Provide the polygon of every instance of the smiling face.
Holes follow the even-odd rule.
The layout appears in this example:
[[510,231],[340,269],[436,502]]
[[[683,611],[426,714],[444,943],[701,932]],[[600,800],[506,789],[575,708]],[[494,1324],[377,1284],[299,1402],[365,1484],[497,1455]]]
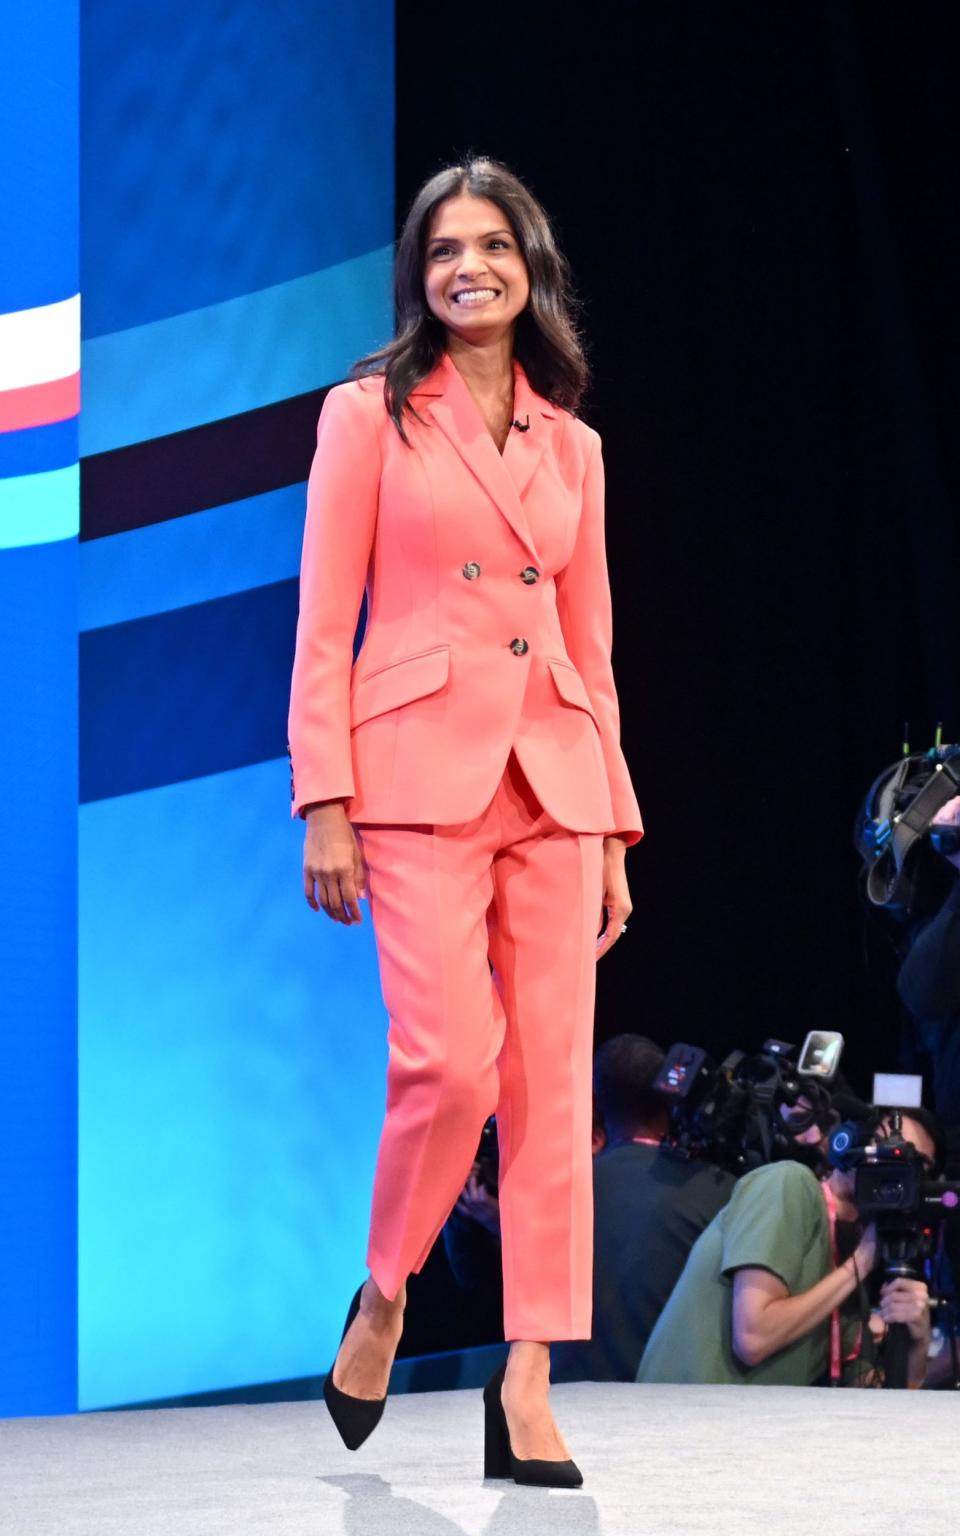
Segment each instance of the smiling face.
[[527,269],[515,235],[504,212],[492,201],[463,194],[444,200],[435,210],[429,226],[424,265],[424,286],[428,308],[454,336],[473,344],[490,344],[511,333],[516,319],[526,305],[530,294]]

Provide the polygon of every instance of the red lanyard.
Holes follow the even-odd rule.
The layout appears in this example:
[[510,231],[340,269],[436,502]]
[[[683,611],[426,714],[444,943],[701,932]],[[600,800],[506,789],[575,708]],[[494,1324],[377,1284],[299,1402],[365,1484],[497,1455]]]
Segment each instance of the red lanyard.
[[[862,1343],[862,1324],[858,1325],[857,1335],[853,1350],[846,1357],[842,1357],[840,1311],[838,1306],[832,1311],[830,1319],[830,1386],[839,1386],[841,1379],[843,1363],[849,1363],[859,1357]],[[828,1181],[824,1181],[821,1185],[827,1209],[829,1234],[831,1253],[834,1269],[838,1268],[837,1225],[837,1211],[835,1195]]]

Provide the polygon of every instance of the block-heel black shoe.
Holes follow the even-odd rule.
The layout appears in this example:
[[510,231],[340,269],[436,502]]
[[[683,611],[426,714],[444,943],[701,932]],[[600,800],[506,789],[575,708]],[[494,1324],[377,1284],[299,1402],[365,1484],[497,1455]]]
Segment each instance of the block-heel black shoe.
[[350,1450],[356,1450],[368,1438],[379,1422],[384,1410],[386,1396],[379,1399],[361,1399],[342,1392],[332,1382],[332,1366],[323,1382],[323,1396],[331,1416],[344,1442]]
[[511,1449],[508,1425],[502,1403],[501,1391],[506,1369],[505,1361],[485,1387],[483,1394],[485,1418],[484,1478],[512,1478],[517,1484],[561,1488],[576,1488],[582,1486],[583,1476],[572,1459],[558,1460],[517,1459]]

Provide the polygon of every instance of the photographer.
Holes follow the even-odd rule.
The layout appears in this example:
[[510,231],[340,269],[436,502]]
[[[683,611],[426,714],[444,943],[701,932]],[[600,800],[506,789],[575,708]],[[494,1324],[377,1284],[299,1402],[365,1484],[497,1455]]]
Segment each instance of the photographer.
[[[885,991],[890,954],[896,955],[896,987],[913,1020],[902,1034],[900,1069],[931,1075],[937,1112],[947,1128],[953,1162],[960,1166],[960,851],[960,744],[942,745],[938,728],[935,745],[927,751],[910,753],[906,744],[903,756],[880,773],[870,787],[854,822],[854,843],[861,857],[860,885],[865,919],[864,939],[868,967],[875,969]],[[881,948],[873,941],[883,935]]]
[[[956,871],[940,909],[919,928],[901,966],[897,981],[899,994],[919,1026],[933,1066],[933,1080],[937,1112],[946,1125],[954,1158],[960,1163],[960,875],[960,852],[944,852],[940,857]],[[943,806],[931,822],[931,830],[960,828],[960,796],[955,796]]]
[[[873,1384],[879,1336],[893,1322],[905,1323],[910,1335],[908,1385],[923,1385],[930,1333],[928,1295],[925,1283],[900,1277],[880,1289],[877,1320],[872,1325],[862,1286],[876,1265],[879,1250],[873,1225],[860,1233],[853,1172],[834,1171],[822,1183],[802,1164],[784,1160],[755,1169],[739,1181],[729,1203],[699,1239],[647,1345],[636,1379],[642,1382],[730,1383],[767,1385]],[[938,1170],[943,1156],[943,1136],[934,1117],[924,1110],[902,1111],[902,1133],[931,1170]],[[890,1134],[890,1110],[874,1124],[877,1137]]]
[[625,1033],[608,1040],[595,1052],[593,1074],[595,1111],[602,1126],[604,1143],[594,1159],[594,1302],[591,1340],[556,1343],[551,1348],[552,1380],[633,1380],[647,1339],[680,1274],[693,1243],[730,1197],[735,1182],[732,1175],[703,1160],[682,1158],[660,1145],[669,1125],[668,1107],[652,1086],[665,1059],[661,1048],[641,1035]]
[[[705,1161],[680,1157],[659,1145],[668,1128],[668,1107],[652,1087],[664,1059],[661,1048],[643,1036],[626,1032],[600,1046],[594,1056],[594,1302],[591,1340],[558,1342],[551,1346],[552,1380],[633,1380],[645,1343],[697,1237],[727,1201],[735,1183],[733,1176]],[[448,1260],[457,1282],[479,1300],[491,1295],[499,1276],[500,1257],[494,1132],[490,1123],[468,1182],[442,1232]]]

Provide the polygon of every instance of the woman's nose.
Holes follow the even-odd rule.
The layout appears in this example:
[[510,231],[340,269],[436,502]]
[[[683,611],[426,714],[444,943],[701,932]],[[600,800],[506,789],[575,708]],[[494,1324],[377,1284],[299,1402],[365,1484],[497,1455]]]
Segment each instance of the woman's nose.
[[481,252],[465,248],[458,263],[457,272],[458,277],[473,278],[480,272],[485,270],[485,261]]

